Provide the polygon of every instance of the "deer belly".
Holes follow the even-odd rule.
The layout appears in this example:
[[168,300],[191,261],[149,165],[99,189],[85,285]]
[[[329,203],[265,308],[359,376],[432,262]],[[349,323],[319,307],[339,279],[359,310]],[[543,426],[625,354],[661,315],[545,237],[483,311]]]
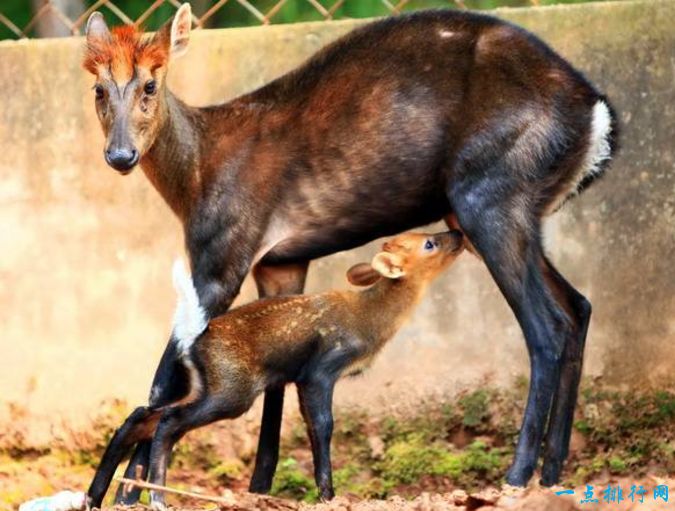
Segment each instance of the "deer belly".
[[321,215],[315,214],[299,215],[297,210],[291,215],[274,218],[267,229],[256,260],[268,264],[283,264],[310,260],[357,247],[379,238],[396,234],[406,230],[440,220],[451,210],[445,198],[424,197],[416,203],[408,204],[395,203],[350,205],[344,208],[337,208],[333,215]]

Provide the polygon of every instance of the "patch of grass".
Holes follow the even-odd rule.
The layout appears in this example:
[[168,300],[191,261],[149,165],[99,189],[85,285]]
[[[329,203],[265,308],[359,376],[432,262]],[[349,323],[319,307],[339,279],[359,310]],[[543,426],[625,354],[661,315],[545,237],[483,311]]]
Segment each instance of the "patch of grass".
[[385,485],[381,478],[375,476],[367,470],[364,470],[365,467],[358,462],[352,462],[334,471],[333,475],[335,489],[338,494],[350,494],[359,496],[363,498],[383,498],[386,494]]
[[385,458],[375,467],[388,486],[392,487],[399,484],[411,484],[424,475],[431,474],[432,467],[442,464],[445,451],[436,446],[426,444],[423,433],[419,433],[403,437],[391,443],[385,452]]
[[583,417],[575,421],[575,430],[584,436],[586,446],[572,461],[574,472],[570,479],[571,483],[581,483],[606,470],[616,474],[644,475],[648,468],[665,474],[675,472],[675,457],[670,443],[675,439],[675,393],[666,390],[641,392],[618,392],[590,386],[582,390],[577,414]]
[[[427,488],[443,491],[457,485],[472,490],[500,481],[510,461],[523,410],[527,381],[523,379],[510,389],[481,388],[444,402],[423,402],[409,414],[374,418],[365,410],[337,410],[332,446],[335,488],[338,494],[383,498],[395,491],[399,494],[418,493]],[[638,478],[649,472],[656,475],[675,473],[675,393],[670,390],[621,392],[605,389],[595,382],[582,388],[574,422],[575,445],[563,475],[563,485],[584,484],[600,474],[627,475]],[[104,407],[91,428],[71,441],[58,440],[43,449],[19,445],[0,450],[0,474],[6,474],[13,483],[9,487],[0,479],[0,502],[18,502],[38,492],[48,495],[64,481],[81,480],[86,485],[114,429],[119,426],[129,409],[120,402]],[[254,459],[222,459],[223,437],[207,427],[188,436],[176,446],[173,465],[180,484],[197,481],[207,491],[216,491],[224,486],[243,490],[253,469]],[[313,479],[311,453],[303,422],[297,419],[282,442],[282,456],[272,490],[272,494],[308,502],[317,501],[318,493]],[[25,485],[36,473],[45,474],[31,482],[30,493]]]
[[315,486],[314,482],[300,467],[297,461],[293,458],[286,458],[279,463],[271,491],[272,495],[308,502],[318,502],[318,491]]
[[490,416],[488,404],[489,400],[489,396],[487,391],[481,389],[468,394],[459,399],[459,405],[463,413],[462,423],[465,427],[472,428],[477,428],[487,420]]
[[615,456],[608,459],[608,466],[611,472],[615,474],[621,474],[626,472],[628,466],[626,462],[622,459]]
[[452,450],[447,443],[427,444],[422,433],[415,435],[411,435],[392,444],[386,450],[384,460],[376,465],[376,473],[381,477],[385,489],[407,484],[412,484],[426,476],[450,478],[455,483],[475,488],[482,482],[499,480],[507,459],[508,449],[489,448],[484,442],[475,441],[463,450]]
[[224,485],[228,485],[233,482],[241,479],[246,469],[245,464],[241,461],[237,459],[228,459],[220,462],[209,470],[209,475],[217,480]]
[[216,469],[221,464],[221,460],[216,453],[212,445],[206,442],[198,441],[198,440],[179,442],[174,447],[172,458],[172,466],[184,468],[191,468],[211,471]]

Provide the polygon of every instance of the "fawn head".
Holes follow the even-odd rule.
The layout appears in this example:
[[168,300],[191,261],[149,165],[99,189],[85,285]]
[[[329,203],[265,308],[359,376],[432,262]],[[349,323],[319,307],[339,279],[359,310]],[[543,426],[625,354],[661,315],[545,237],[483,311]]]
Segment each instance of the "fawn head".
[[382,251],[376,254],[371,263],[359,263],[348,270],[347,277],[351,284],[362,286],[367,286],[373,284],[383,277],[390,279],[414,279],[424,283],[429,282],[444,269],[448,267],[461,252],[464,247],[463,237],[461,231],[454,230],[436,234],[404,233],[383,244]]
[[168,22],[153,36],[145,36],[133,26],[122,26],[109,29],[102,15],[98,12],[91,13],[86,28],[86,48],[83,66],[97,78],[94,86],[96,111],[106,137],[104,155],[107,163],[122,174],[128,174],[154,142],[163,120],[166,108],[165,92],[166,88],[165,79],[169,59],[182,55],[187,49],[191,24],[191,6],[185,2],[178,10],[172,21]]

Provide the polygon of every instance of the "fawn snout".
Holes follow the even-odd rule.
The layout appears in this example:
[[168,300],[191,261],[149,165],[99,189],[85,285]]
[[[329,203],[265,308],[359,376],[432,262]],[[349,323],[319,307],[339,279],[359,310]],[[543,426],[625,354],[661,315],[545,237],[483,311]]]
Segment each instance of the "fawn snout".
[[437,240],[442,248],[447,251],[451,253],[455,253],[462,250],[464,247],[464,237],[461,231],[457,230],[451,230],[445,232],[439,233],[434,236]]

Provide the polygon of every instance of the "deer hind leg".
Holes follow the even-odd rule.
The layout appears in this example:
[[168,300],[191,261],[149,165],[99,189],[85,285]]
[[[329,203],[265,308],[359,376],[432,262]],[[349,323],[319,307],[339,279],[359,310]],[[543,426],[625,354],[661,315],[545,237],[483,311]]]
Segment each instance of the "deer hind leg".
[[[284,387],[269,389],[265,392],[261,427],[254,471],[250,483],[249,492],[265,494],[270,491],[279,456],[279,443],[284,397]],[[294,294],[301,294],[304,289],[309,262],[279,266],[267,266],[260,264],[254,267],[253,274],[260,297]]]
[[568,283],[545,257],[541,260],[542,270],[550,287],[556,291],[555,298],[565,309],[574,327],[574,334],[567,338],[563,352],[560,376],[552,407],[545,443],[544,459],[541,483],[548,487],[558,482],[563,463],[567,457],[581,373],[585,342],[591,315],[591,303]]
[[507,475],[508,484],[524,486],[530,479],[535,469],[544,432],[554,396],[558,387],[560,369],[566,344],[575,340],[581,328],[575,318],[570,318],[565,308],[556,297],[558,288],[554,280],[550,279],[549,265],[544,266],[545,259],[540,236],[540,214],[523,191],[521,183],[513,182],[514,171],[502,167],[488,169],[479,175],[461,178],[450,184],[448,195],[460,226],[486,265],[519,322],[524,335],[530,358],[531,370],[530,387],[514,460]]

